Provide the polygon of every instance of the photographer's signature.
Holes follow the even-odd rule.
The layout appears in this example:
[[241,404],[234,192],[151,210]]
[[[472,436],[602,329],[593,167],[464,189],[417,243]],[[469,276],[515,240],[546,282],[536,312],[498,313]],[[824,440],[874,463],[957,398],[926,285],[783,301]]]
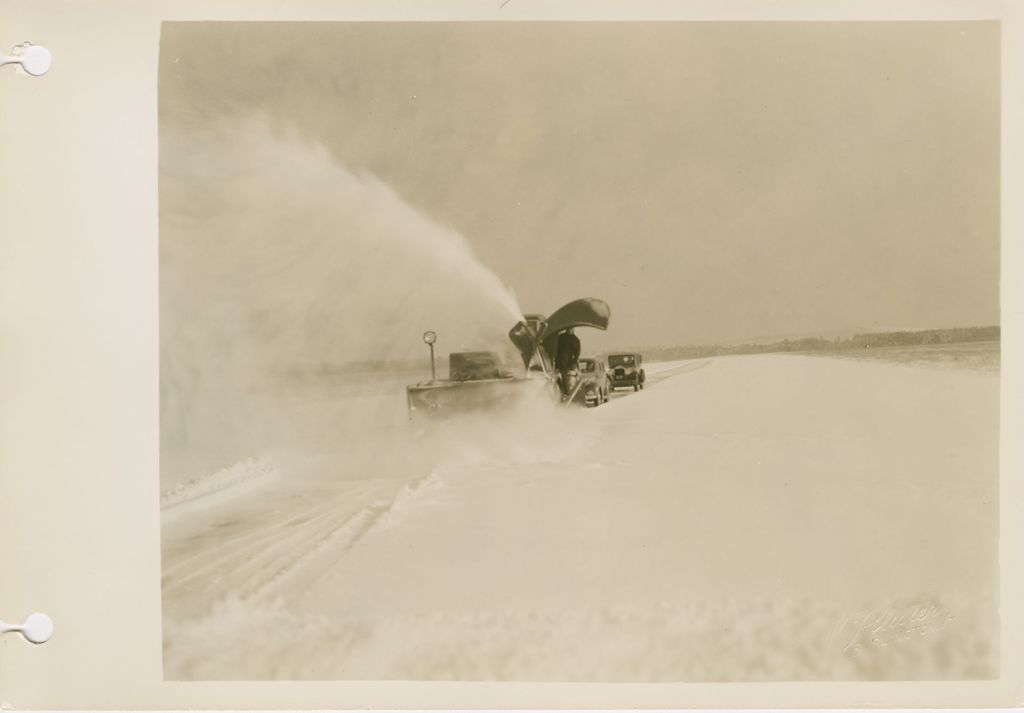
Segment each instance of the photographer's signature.
[[928,600],[905,605],[889,606],[853,614],[844,619],[837,631],[836,641],[845,656],[854,657],[866,651],[875,650],[927,637],[942,631],[956,618],[938,603]]

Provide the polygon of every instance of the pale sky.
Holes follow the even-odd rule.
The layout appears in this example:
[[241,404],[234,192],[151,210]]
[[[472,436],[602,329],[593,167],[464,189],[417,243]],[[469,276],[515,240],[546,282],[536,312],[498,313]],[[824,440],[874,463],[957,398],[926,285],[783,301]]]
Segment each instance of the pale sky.
[[[997,23],[925,23],[168,23],[161,40],[161,131],[182,132],[260,112],[320,143],[348,170],[371,172],[426,216],[465,235],[478,257],[514,290],[525,312],[549,312],[576,296],[602,297],[612,308],[612,330],[591,342],[596,346],[705,343],[874,330],[999,324],[999,33]],[[162,172],[175,159],[164,154]]]

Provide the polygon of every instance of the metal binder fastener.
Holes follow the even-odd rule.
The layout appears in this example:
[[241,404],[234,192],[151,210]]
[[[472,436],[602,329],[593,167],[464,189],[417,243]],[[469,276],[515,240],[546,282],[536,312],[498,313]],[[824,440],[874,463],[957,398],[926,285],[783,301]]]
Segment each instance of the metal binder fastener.
[[29,43],[24,43],[15,47],[10,56],[0,55],[0,65],[11,64],[19,64],[26,73],[32,76],[39,76],[44,74],[50,69],[52,62],[52,56],[47,48]]
[[54,627],[52,620],[45,614],[33,613],[26,618],[20,625],[8,624],[0,620],[0,635],[10,632],[18,632],[28,641],[35,644],[42,644],[49,640],[53,633]]

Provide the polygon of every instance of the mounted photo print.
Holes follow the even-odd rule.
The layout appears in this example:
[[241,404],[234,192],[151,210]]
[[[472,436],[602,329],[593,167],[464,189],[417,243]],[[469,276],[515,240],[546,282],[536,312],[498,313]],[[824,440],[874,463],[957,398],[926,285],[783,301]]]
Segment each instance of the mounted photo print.
[[56,710],[483,710],[806,709],[1004,707],[1024,704],[1024,524],[1022,355],[1024,14],[1006,3],[887,0],[752,3],[495,0],[432,1],[0,0],[0,708]]
[[209,23],[164,23],[160,59],[161,528],[164,674],[170,679],[360,679],[674,682],[986,679],[998,672],[999,198],[999,49],[996,23]]

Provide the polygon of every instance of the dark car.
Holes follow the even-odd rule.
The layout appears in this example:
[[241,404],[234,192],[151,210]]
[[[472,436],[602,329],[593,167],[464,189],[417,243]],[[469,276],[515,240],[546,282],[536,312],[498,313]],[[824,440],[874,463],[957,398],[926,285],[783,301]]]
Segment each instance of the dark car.
[[643,389],[645,381],[645,373],[642,367],[642,355],[635,353],[621,353],[608,355],[608,367],[610,389],[631,387],[636,391]]
[[609,397],[609,383],[604,362],[594,358],[580,358],[578,364],[579,377],[581,384],[577,392],[576,400],[591,406],[597,406],[608,401]]

